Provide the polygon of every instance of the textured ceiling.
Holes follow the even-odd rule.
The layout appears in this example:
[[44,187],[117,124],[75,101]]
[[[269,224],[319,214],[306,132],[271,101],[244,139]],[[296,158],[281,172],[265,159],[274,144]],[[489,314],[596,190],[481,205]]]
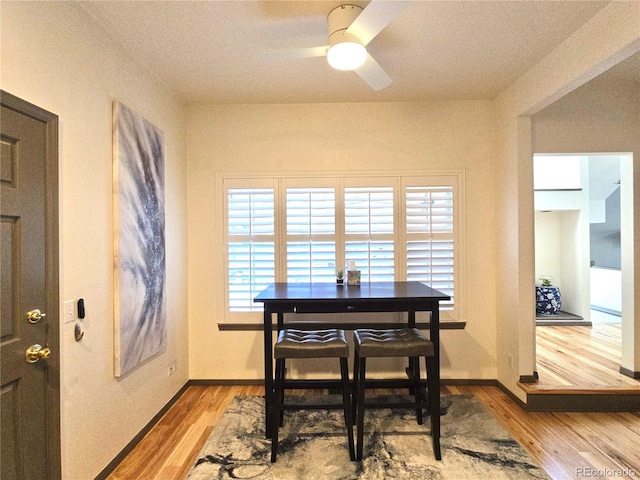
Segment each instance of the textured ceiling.
[[[327,13],[344,2],[335,1],[92,1],[78,3],[140,64],[151,71],[188,103],[288,103],[405,101],[471,99],[491,99],[528,70],[585,23],[609,2],[588,0],[558,1],[543,0],[507,1],[408,1],[405,9],[368,46],[369,52],[394,80],[392,85],[378,92],[372,90],[353,72],[331,70],[324,57],[283,59],[279,51],[327,45]],[[365,7],[368,2],[350,2]]]

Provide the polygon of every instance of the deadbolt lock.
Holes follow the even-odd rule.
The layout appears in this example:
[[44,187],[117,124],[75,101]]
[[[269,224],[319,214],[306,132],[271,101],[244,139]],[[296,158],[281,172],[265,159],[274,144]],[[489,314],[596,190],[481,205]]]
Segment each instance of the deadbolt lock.
[[27,349],[25,354],[27,363],[35,363],[42,359],[46,359],[51,355],[51,350],[38,344],[34,344]]
[[27,316],[29,323],[34,324],[39,322],[42,318],[46,316],[46,314],[41,312],[39,309],[35,309],[28,312],[27,311]]

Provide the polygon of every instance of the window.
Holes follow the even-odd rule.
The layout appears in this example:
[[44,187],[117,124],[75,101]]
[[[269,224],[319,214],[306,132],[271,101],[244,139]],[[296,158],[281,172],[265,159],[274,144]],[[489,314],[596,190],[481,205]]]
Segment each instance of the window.
[[228,189],[227,194],[227,234],[228,260],[227,264],[228,274],[228,306],[230,311],[261,310],[253,302],[253,298],[269,284],[275,281],[275,246],[274,213],[275,198],[273,189],[246,188],[242,189]]
[[287,256],[287,282],[329,282],[334,281],[336,267],[335,188],[286,188],[286,202]]
[[454,283],[454,207],[453,187],[449,185],[441,186],[409,186],[405,188],[406,236],[406,263],[407,273],[406,277],[408,281],[421,281],[450,296],[452,301],[442,303],[443,308],[453,308],[455,294]]
[[394,233],[395,229],[394,202],[394,187],[346,187],[344,191],[345,245],[345,256],[347,261],[353,260],[356,264],[356,268],[361,271],[361,282],[394,281]]
[[364,282],[389,281],[420,281],[451,296],[451,301],[442,304],[442,320],[457,320],[461,308],[456,300],[461,297],[462,280],[461,229],[461,173],[440,176],[394,176],[292,177],[241,179],[230,176],[220,179],[225,200],[225,219],[223,244],[226,250],[226,320],[234,322],[261,321],[262,304],[253,303],[253,298],[272,281],[335,283],[335,272],[354,260]]

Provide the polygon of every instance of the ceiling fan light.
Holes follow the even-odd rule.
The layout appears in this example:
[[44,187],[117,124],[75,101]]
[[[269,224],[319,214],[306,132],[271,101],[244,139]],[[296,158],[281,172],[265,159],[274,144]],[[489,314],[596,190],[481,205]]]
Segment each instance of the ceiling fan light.
[[367,56],[366,48],[361,44],[353,41],[345,41],[335,44],[330,47],[327,53],[327,59],[330,66],[338,70],[353,70],[358,68],[363,65],[366,60]]

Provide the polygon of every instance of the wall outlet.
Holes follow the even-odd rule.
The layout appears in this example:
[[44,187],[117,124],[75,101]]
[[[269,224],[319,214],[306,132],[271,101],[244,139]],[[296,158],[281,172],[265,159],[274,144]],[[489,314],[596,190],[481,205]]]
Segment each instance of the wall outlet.
[[507,357],[508,367],[513,370],[513,356],[510,354],[509,353]]
[[167,376],[171,376],[176,370],[176,364],[175,362],[171,364],[167,367]]
[[70,323],[74,321],[75,319],[75,302],[74,300],[64,301],[63,307],[64,323]]

